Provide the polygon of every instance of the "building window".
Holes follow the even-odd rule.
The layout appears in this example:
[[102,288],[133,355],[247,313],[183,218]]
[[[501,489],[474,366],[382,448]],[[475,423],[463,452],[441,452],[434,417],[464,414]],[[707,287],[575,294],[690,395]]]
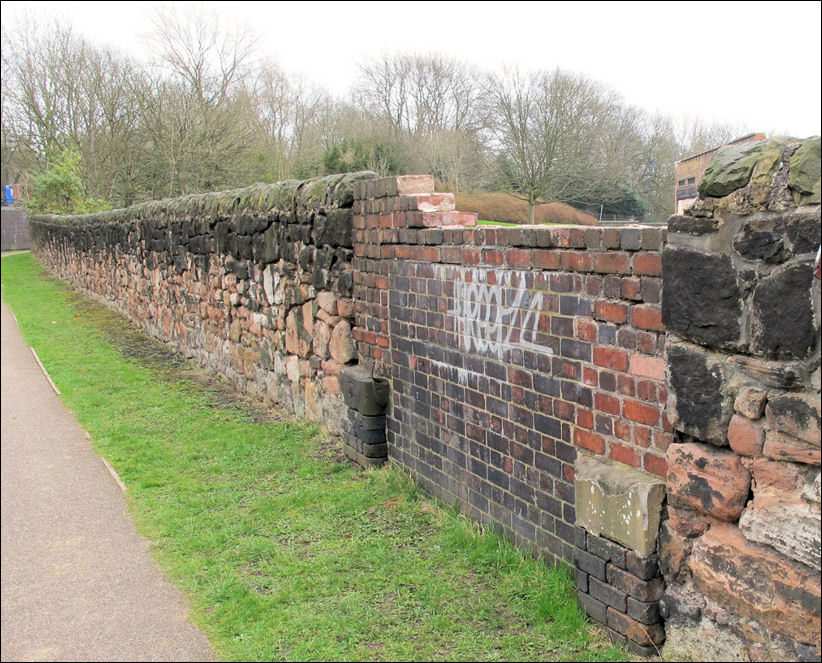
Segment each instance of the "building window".
[[695,177],[692,177],[688,179],[688,184],[691,185],[695,184]]
[[679,180],[678,185],[679,187],[685,186],[686,182],[686,180],[682,179],[684,180]]

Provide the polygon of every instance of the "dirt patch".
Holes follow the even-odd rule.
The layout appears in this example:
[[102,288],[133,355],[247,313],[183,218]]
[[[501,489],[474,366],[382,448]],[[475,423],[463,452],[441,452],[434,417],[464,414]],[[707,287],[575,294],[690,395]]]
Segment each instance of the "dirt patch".
[[283,422],[293,418],[283,411],[263,404],[239,392],[223,377],[210,373],[190,360],[186,359],[163,342],[151,337],[129,320],[101,303],[96,302],[73,290],[68,290],[68,298],[71,306],[80,321],[94,326],[105,340],[117,348],[124,356],[153,371],[166,381],[180,383],[192,383],[207,391],[209,398],[208,406],[217,409],[238,411],[254,423]]

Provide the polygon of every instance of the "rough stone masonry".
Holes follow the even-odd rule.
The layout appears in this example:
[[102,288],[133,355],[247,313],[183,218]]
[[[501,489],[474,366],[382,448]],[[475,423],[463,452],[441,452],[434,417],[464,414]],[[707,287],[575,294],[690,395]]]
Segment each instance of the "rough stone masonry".
[[721,151],[706,175],[700,200],[684,217],[671,217],[668,228],[476,227],[476,216],[455,211],[453,194],[435,192],[431,176],[378,177],[372,173],[341,175],[161,201],[92,216],[31,219],[35,251],[51,271],[110,304],[151,332],[234,382],[237,387],[328,425],[342,435],[347,455],[365,467],[390,461],[407,469],[426,489],[541,556],[575,568],[581,606],[635,652],[654,655],[659,648],[704,657],[819,659],[819,318],[819,282],[810,275],[819,240],[819,139],[764,141]]

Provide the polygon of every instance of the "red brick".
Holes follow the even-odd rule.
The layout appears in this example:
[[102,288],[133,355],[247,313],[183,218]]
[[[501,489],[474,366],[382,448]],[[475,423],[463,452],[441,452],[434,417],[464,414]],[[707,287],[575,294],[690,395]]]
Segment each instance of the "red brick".
[[595,346],[593,349],[593,360],[596,365],[618,371],[623,371],[627,370],[628,364],[628,356],[625,352],[611,348],[602,346]]
[[761,456],[765,439],[765,432],[763,426],[737,414],[732,417],[729,425],[728,434],[728,440],[732,449],[738,454],[756,458]]
[[634,443],[643,448],[649,448],[651,445],[652,429],[644,426],[634,426]]
[[621,408],[619,399],[612,396],[600,393],[596,393],[595,396],[595,406],[597,410],[613,414],[620,414]]
[[611,459],[635,467],[640,467],[641,463],[640,457],[636,450],[630,447],[622,445],[613,441],[609,444],[610,450],[609,455]]
[[438,247],[424,247],[424,260],[431,262],[440,262],[440,251]]
[[640,283],[639,279],[633,278],[622,278],[620,285],[620,294],[623,299],[637,300],[641,299],[640,290]]
[[617,377],[617,390],[622,394],[631,396],[635,396],[635,382],[629,375],[619,374]]
[[583,366],[583,373],[582,377],[583,381],[586,385],[593,386],[598,386],[598,375],[597,370],[593,368],[588,366]]
[[559,418],[568,421],[575,421],[575,407],[573,404],[559,400],[554,400],[554,414]]
[[650,253],[636,253],[633,258],[633,270],[635,274],[644,275],[658,276],[662,274],[662,260],[660,254]]
[[658,406],[652,406],[636,401],[626,399],[623,403],[623,416],[636,422],[652,426],[658,425],[660,418],[660,412]]
[[513,268],[530,269],[531,267],[531,255],[528,250],[516,249],[508,249],[506,253],[506,261],[508,266]]
[[568,271],[589,272],[591,269],[592,260],[590,254],[586,252],[563,252],[561,256],[561,260],[560,264],[562,269]]
[[601,273],[612,273],[627,274],[629,271],[628,262],[628,258],[626,254],[607,252],[597,253],[594,257],[594,271]]
[[588,320],[581,318],[576,318],[574,323],[576,327],[576,338],[587,341],[592,342],[596,341],[598,332],[598,328],[596,324]]
[[625,323],[628,318],[628,308],[626,305],[602,301],[595,302],[595,315],[598,319],[618,323]]
[[656,382],[649,380],[639,380],[636,382],[637,392],[637,396],[643,400],[654,403],[661,402],[658,398],[658,391]]
[[651,357],[640,354],[633,354],[630,356],[629,369],[631,374],[651,378],[658,380],[665,380],[665,364],[664,359],[657,357]]
[[559,268],[560,264],[560,254],[554,251],[536,249],[532,251],[532,265],[534,269],[551,270],[555,270]]
[[483,257],[483,262],[488,265],[497,266],[503,266],[505,262],[504,252],[498,249],[483,249],[482,253]]
[[667,476],[667,461],[663,458],[646,453],[643,457],[643,470],[664,478]]
[[590,431],[580,428],[574,428],[574,441],[575,445],[601,455],[604,451],[605,447],[604,439],[599,435]]
[[462,251],[461,263],[464,265],[477,265],[481,263],[481,258],[480,251],[475,248],[463,248]]
[[620,419],[616,419],[613,423],[614,436],[626,442],[632,442],[633,438],[633,425],[629,422],[624,421]]
[[589,429],[593,429],[593,413],[589,410],[579,408],[577,411],[577,419],[576,423],[580,426]]
[[632,323],[634,327],[657,331],[664,331],[665,328],[662,322],[661,310],[657,308],[651,308],[640,306],[632,307]]

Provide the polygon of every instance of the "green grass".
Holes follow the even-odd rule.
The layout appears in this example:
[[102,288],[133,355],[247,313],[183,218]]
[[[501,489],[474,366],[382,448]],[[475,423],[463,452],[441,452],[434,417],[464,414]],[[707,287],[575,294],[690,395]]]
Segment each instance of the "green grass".
[[128,487],[128,503],[139,532],[149,539],[160,565],[189,598],[193,620],[205,631],[222,660],[626,660],[624,651],[611,645],[601,630],[590,625],[576,606],[574,584],[566,571],[551,568],[426,497],[399,469],[362,470],[333,454],[320,428],[298,421],[257,423],[248,408],[219,405],[213,392],[179,374],[166,363],[127,358],[112,339],[122,322],[109,310],[82,301],[65,286],[46,277],[30,255],[16,255],[2,260],[3,298],[15,312],[28,343],[33,346],[62,392],[63,400],[91,436],[96,450],[109,460]]

